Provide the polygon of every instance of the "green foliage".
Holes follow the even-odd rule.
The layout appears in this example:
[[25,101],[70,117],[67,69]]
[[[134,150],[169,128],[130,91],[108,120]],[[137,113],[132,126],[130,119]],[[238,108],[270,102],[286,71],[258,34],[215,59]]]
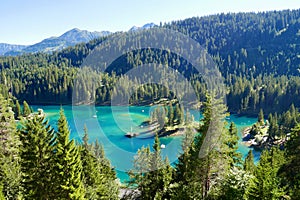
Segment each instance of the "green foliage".
[[264,114],[262,109],[260,109],[258,116],[258,122],[260,126],[264,125],[265,124],[264,119]]
[[15,119],[20,119],[20,118],[22,115],[21,107],[18,100],[16,100],[14,109]]
[[0,200],[5,200],[5,197],[2,191],[3,191],[3,187],[4,186],[0,185]]
[[134,171],[130,171],[129,174],[131,178],[131,184],[137,185],[137,189],[141,192],[140,197],[142,199],[153,199],[157,198],[162,199],[168,198],[169,185],[172,179],[172,174],[173,170],[170,165],[168,159],[162,160],[160,145],[159,139],[157,133],[156,135],[153,147],[154,152],[151,152],[149,147],[145,148],[141,148],[138,152],[134,160]]
[[233,167],[228,173],[225,177],[225,179],[220,181],[221,185],[220,194],[218,195],[218,199],[227,200],[239,200],[243,199],[243,198],[245,191],[249,184],[249,182],[253,176],[248,172],[243,170],[236,167]]
[[227,148],[225,150],[230,167],[231,168],[233,167],[241,164],[241,160],[242,156],[237,150],[238,150],[238,140],[239,140],[237,128],[233,122],[232,121],[229,127],[228,133],[225,137],[224,141]]
[[85,133],[83,139],[83,143],[81,146],[81,157],[83,169],[82,168],[83,182],[85,189],[85,199],[118,199],[118,190],[119,188],[116,179],[115,173],[110,166],[109,161],[105,157],[104,152],[102,147],[97,147],[101,153],[96,158],[94,150],[96,146],[88,144],[88,135],[86,125],[84,129]]
[[58,130],[56,134],[55,149],[55,172],[56,190],[55,194],[57,195],[56,198],[61,199],[84,199],[84,187],[81,179],[82,169],[82,164],[78,147],[75,145],[75,141],[70,139],[70,132],[66,118],[62,109],[60,111],[60,117],[57,124]]
[[290,139],[287,144],[286,147],[286,151],[287,163],[281,167],[281,173],[286,179],[286,184],[288,187],[290,191],[292,199],[299,199],[300,197],[300,167],[300,156],[299,158],[300,152],[300,124],[297,124],[292,130],[290,137]]
[[244,161],[243,168],[245,171],[251,173],[249,174],[254,174],[256,167],[254,163],[254,159],[253,150],[249,150],[249,151]]
[[21,148],[21,161],[22,181],[22,185],[24,189],[24,197],[27,199],[53,199],[55,196],[55,192],[53,182],[54,171],[53,170],[53,159],[54,131],[43,118],[35,115],[32,119],[29,119],[24,122],[24,125],[20,132]]
[[278,171],[283,162],[283,153],[277,149],[273,148],[269,151],[267,150],[263,151],[258,165],[255,171],[255,176],[251,179],[248,187],[245,193],[245,199],[253,200],[257,199],[261,200],[276,199],[285,199],[285,194],[284,190],[280,185],[280,180],[277,176]]
[[2,191],[4,196],[9,199],[14,199],[18,198],[20,191],[20,179],[21,181],[20,172],[19,147],[20,143],[18,135],[17,136],[16,125],[14,119],[14,114],[10,105],[10,99],[4,99],[0,93],[0,183],[3,187]]
[[30,115],[31,111],[31,110],[27,102],[25,101],[23,101],[23,116],[26,117]]

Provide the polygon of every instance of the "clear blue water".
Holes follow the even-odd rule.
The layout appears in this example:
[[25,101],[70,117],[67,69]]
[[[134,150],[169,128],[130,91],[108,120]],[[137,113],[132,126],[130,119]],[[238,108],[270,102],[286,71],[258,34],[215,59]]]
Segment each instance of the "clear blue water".
[[[73,138],[80,142],[84,132],[83,129],[85,124],[87,126],[89,135],[89,141],[93,143],[97,138],[99,142],[103,144],[105,150],[106,156],[110,159],[111,163],[117,171],[118,178],[123,181],[129,178],[125,172],[132,168],[132,164],[133,158],[139,148],[143,146],[152,146],[153,142],[153,137],[147,138],[128,138],[124,136],[128,131],[139,132],[147,131],[147,128],[141,127],[141,123],[148,119],[151,111],[155,107],[145,106],[134,106],[128,107],[116,106],[112,107],[106,106],[100,106],[96,107],[92,106],[63,106],[71,131],[71,138]],[[182,136],[174,136],[172,137],[168,137],[160,138],[160,142],[166,145],[166,149],[162,149],[162,154],[169,157],[170,162],[176,162],[177,158],[180,153]],[[58,119],[60,106],[33,106],[33,109],[42,108],[46,114],[46,116],[52,126],[55,127]],[[233,115],[227,121],[233,121],[237,127],[241,138],[241,130],[246,127],[251,125],[256,122],[257,118],[241,117]],[[239,151],[243,154],[244,158],[250,149],[241,143],[241,139],[239,140]],[[194,116],[196,121],[202,116],[197,111],[193,110],[191,112]],[[259,159],[260,152],[254,151],[255,161]]]

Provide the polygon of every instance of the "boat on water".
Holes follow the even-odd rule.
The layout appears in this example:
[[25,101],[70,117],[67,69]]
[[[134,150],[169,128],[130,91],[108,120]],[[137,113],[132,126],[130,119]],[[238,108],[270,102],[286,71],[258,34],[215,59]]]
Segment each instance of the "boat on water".
[[97,118],[97,115],[94,115],[91,117],[96,118]]
[[125,136],[129,138],[135,137],[139,135],[139,133],[135,132],[132,131],[132,127],[131,126],[131,131],[126,133]]
[[161,149],[165,149],[166,148],[165,144],[161,144]]

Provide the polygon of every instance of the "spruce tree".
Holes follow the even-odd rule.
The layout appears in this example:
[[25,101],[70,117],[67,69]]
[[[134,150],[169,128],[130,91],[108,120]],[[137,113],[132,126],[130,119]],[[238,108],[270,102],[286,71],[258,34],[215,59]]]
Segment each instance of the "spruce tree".
[[[86,191],[85,196],[86,199],[118,199],[118,184],[116,183],[116,179],[115,175],[112,171],[110,164],[108,167],[109,162],[101,162],[105,160],[105,155],[99,150],[101,152],[100,155],[103,155],[103,157],[96,157],[94,152],[92,151],[93,147],[92,145],[88,144],[88,134],[86,126],[84,128],[85,133],[83,139],[83,143],[81,147],[81,157],[83,169],[82,171],[83,179],[84,186]],[[110,168],[106,169],[103,168]]]
[[22,115],[22,113],[20,105],[18,100],[16,100],[15,105],[14,111],[15,117],[15,119],[20,119],[20,118]]
[[56,172],[55,176],[56,182],[56,190],[55,194],[57,199],[84,199],[84,187],[81,179],[82,175],[82,166],[79,149],[75,144],[75,140],[70,140],[70,132],[67,121],[62,108],[60,111],[60,117],[57,124],[58,128],[56,135],[55,152]]
[[254,163],[254,161],[253,150],[249,150],[249,151],[245,159],[243,167],[245,171],[250,172],[251,174],[255,174],[254,173],[256,167]]
[[194,136],[195,136],[190,127],[186,129],[186,130],[183,141],[182,142],[182,153],[179,157],[178,159],[178,163],[176,164],[173,182],[171,190],[171,194],[170,194],[172,199],[198,199],[202,196],[198,189],[202,187],[201,186],[197,172],[196,174],[195,166],[196,160],[193,158],[191,153],[193,152],[194,144]]
[[150,147],[144,148],[144,147],[139,150],[137,155],[134,161],[134,171],[130,171],[129,174],[131,178],[131,184],[136,184],[139,191],[141,192],[140,197],[142,199],[151,199],[160,198],[164,199],[168,197],[169,185],[171,181],[172,173],[172,168],[170,167],[168,159],[162,160],[161,153],[160,144],[157,133],[156,135],[153,147],[153,152],[150,152]]
[[195,167],[198,171],[198,178],[199,176],[201,181],[202,187],[202,198],[208,198],[208,196],[214,194],[209,194],[211,189],[213,185],[214,179],[221,178],[225,176],[228,169],[227,157],[221,157],[224,152],[224,141],[228,132],[225,127],[226,108],[221,99],[216,98],[214,94],[207,94],[206,100],[204,103],[203,119],[200,122],[200,135],[197,136],[195,142],[195,148],[193,148],[197,151],[191,154],[194,154],[194,160],[196,155],[198,156],[199,162]]
[[6,199],[16,199],[20,192],[20,179],[21,181],[20,172],[20,166],[19,149],[20,143],[16,128],[16,124],[14,119],[14,115],[10,106],[10,99],[4,99],[2,95],[0,95],[0,182],[3,186],[3,193]]
[[168,124],[169,126],[173,126],[174,118],[174,109],[171,101],[169,101],[169,105],[168,118]]
[[262,152],[259,163],[256,168],[254,175],[255,175],[250,181],[245,193],[245,199],[254,200],[282,199],[285,195],[284,189],[280,187],[280,180],[277,176],[277,174],[281,164],[280,162],[273,162],[282,156],[280,151],[271,148],[271,151],[265,150]]
[[299,199],[300,197],[300,155],[300,124],[297,124],[292,130],[290,137],[290,140],[287,142],[286,147],[286,156],[287,160],[286,164],[283,165],[281,169],[281,173],[287,180],[287,185],[290,190],[289,192],[291,195],[293,200],[294,199]]
[[260,109],[260,111],[258,115],[258,121],[259,125],[262,125],[260,126],[264,125],[264,116],[263,109]]
[[238,147],[238,134],[237,129],[234,123],[232,121],[231,123],[228,132],[229,133],[225,135],[225,140],[226,150],[224,150],[228,152],[225,152],[228,159],[228,161],[230,168],[231,168],[240,164],[241,164],[241,155],[238,151],[237,153]]
[[53,169],[53,159],[54,131],[47,122],[42,117],[34,116],[33,118],[28,120],[24,122],[24,127],[20,130],[21,150],[21,159],[22,181],[22,185],[24,189],[24,195],[26,199],[32,199],[49,200],[54,198],[54,187],[53,183],[54,181],[53,177],[54,173]]
[[25,101],[23,101],[23,116],[26,117],[31,113],[31,110],[27,102]]

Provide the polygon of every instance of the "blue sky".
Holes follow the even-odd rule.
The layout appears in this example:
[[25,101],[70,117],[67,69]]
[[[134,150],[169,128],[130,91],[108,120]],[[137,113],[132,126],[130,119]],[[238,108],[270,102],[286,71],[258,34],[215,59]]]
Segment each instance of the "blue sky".
[[260,11],[290,9],[300,9],[300,0],[180,0],[109,0],[105,1],[101,0],[0,0],[0,43],[25,44],[32,44],[51,36],[58,36],[70,29],[75,28],[83,29],[91,31],[99,31],[103,30],[116,31],[125,31],[129,29],[134,25],[141,26],[146,23],[153,22],[157,24],[160,22],[168,22],[195,16],[201,16],[219,13]]

